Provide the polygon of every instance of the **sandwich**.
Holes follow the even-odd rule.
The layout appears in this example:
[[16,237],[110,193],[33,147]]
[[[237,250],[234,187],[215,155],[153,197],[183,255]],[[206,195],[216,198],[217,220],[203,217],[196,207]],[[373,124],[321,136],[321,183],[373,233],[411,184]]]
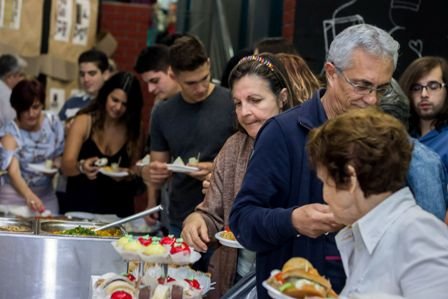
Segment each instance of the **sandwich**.
[[283,266],[282,271],[270,277],[267,281],[268,284],[288,296],[295,298],[315,297],[328,298],[337,298],[337,294],[332,289],[330,282],[319,274],[309,261],[303,258],[295,257],[287,261]]

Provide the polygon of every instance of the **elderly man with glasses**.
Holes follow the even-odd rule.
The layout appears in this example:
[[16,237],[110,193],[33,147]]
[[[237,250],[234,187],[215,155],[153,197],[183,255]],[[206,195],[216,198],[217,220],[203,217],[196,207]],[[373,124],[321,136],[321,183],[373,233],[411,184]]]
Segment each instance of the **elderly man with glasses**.
[[330,280],[335,290],[340,291],[345,283],[345,276],[339,251],[336,246],[334,236],[344,225],[337,222],[328,206],[323,203],[322,186],[314,171],[310,169],[305,147],[310,130],[321,125],[329,119],[352,109],[363,108],[378,104],[379,98],[390,92],[392,75],[397,63],[399,44],[386,32],[372,25],[362,24],[349,27],[336,36],[329,49],[327,61],[324,65],[328,88],[320,90],[310,99],[300,106],[291,109],[269,120],[259,132],[243,183],[234,203],[230,216],[230,227],[239,241],[244,247],[257,253],[256,262],[257,288],[258,298],[268,298],[268,294],[262,286],[262,282],[267,279],[273,269],[280,269],[290,257],[299,256],[306,258],[317,268],[319,272]]

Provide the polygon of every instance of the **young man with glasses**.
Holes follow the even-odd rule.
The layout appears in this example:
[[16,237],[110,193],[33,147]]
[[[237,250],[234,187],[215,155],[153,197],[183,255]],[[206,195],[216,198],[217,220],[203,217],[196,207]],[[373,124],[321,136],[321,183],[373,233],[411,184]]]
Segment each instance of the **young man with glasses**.
[[379,98],[390,90],[390,82],[397,62],[399,44],[386,32],[374,26],[363,24],[349,27],[336,36],[330,47],[325,68],[328,88],[320,90],[300,106],[291,109],[269,120],[259,132],[243,183],[233,205],[229,220],[231,229],[244,248],[257,252],[256,265],[257,298],[269,298],[261,283],[268,278],[272,270],[281,268],[290,257],[299,256],[306,258],[318,269],[319,273],[328,278],[336,291],[341,291],[346,281],[340,255],[335,243],[335,232],[342,228],[322,198],[322,186],[314,171],[310,169],[305,148],[309,131],[321,125],[327,120],[354,108],[362,108],[378,104]]
[[439,154],[448,170],[448,94],[446,85],[448,81],[448,64],[447,60],[441,57],[428,56],[420,58],[411,63],[402,75],[399,82],[411,102],[410,133],[421,142]]

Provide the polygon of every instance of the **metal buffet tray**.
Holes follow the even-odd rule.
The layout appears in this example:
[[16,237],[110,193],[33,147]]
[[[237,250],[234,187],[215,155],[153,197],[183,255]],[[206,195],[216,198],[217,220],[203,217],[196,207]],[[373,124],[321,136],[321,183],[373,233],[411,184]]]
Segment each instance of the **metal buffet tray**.
[[[118,237],[109,236],[111,237],[92,236],[86,236],[66,235],[56,234],[55,232],[64,230],[73,229],[79,226],[83,228],[88,228],[93,230],[94,229],[102,226],[106,223],[100,223],[80,221],[75,221],[53,220],[46,220],[40,219],[38,222],[36,233],[40,235],[48,235],[66,237],[89,238],[109,238],[113,239]],[[115,227],[106,230],[118,229],[121,231],[121,235],[124,235],[126,232],[123,227],[119,226],[113,226]]]
[[[20,218],[10,218],[0,217],[0,232],[3,233],[24,234],[34,234],[34,223],[33,221]],[[20,230],[14,229],[16,228],[20,228]]]
[[[101,275],[108,272],[119,273],[126,271],[126,264],[120,255],[116,253],[111,243],[114,237],[101,237],[58,235],[51,233],[55,230],[71,229],[79,225],[82,227],[95,228],[100,226],[104,223],[94,223],[47,219],[0,218],[0,224],[25,225],[32,228],[30,232],[22,233],[0,231],[0,246],[3,250],[0,259],[0,298],[27,298],[36,299],[49,298],[53,299],[57,298],[72,299],[89,298],[89,289],[92,275]],[[17,287],[17,282],[26,282]]]

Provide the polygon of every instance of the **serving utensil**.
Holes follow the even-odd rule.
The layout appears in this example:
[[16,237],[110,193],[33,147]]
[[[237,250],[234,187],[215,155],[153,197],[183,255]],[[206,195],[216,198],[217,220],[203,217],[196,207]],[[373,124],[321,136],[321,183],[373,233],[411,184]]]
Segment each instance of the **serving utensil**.
[[115,226],[134,220],[163,210],[163,209],[162,205],[159,205],[155,207],[138,213],[124,218],[110,223],[100,227],[94,229],[95,232],[101,230],[109,228]]

